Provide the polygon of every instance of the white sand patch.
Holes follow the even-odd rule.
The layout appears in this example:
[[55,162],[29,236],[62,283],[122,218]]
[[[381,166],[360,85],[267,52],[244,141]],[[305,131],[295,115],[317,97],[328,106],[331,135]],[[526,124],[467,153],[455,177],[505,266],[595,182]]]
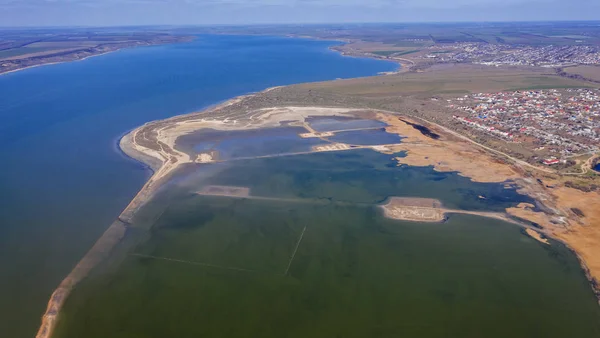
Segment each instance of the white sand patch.
[[343,143],[335,143],[327,145],[314,146],[312,149],[317,152],[335,151],[348,150],[352,148],[348,145]]
[[334,136],[334,133],[332,132],[321,132],[319,133],[303,133],[298,135],[302,138],[318,138]]
[[385,153],[390,151],[390,148],[384,145],[374,145],[376,146],[371,146],[370,148],[376,151]]
[[197,163],[210,163],[214,162],[214,160],[212,154],[208,153],[200,153],[195,161]]

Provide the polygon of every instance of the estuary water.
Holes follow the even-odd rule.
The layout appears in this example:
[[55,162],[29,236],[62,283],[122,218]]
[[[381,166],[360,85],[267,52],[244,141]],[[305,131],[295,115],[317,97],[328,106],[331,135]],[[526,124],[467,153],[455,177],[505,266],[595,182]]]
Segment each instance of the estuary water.
[[130,49],[75,62],[39,67],[0,76],[0,154],[2,161],[0,173],[0,331],[3,337],[31,337],[35,334],[49,297],[54,289],[123,209],[149,176],[150,172],[140,164],[123,156],[116,147],[118,139],[129,130],[146,122],[190,112],[248,92],[259,91],[272,86],[303,82],[365,76],[395,69],[396,65],[388,62],[366,59],[344,57],[327,49],[333,42],[272,37],[221,36],[199,36],[194,42]]
[[[443,224],[386,219],[378,206],[390,196],[433,198],[454,209],[497,211],[531,199],[497,183],[476,183],[453,172],[438,172],[429,167],[398,166],[395,154],[382,154],[369,149],[280,155],[281,149],[255,140],[256,133],[210,132],[218,152],[222,149],[235,159],[216,163],[186,165],[136,214],[125,237],[113,251],[113,255],[81,282],[66,301],[56,328],[56,338],[163,337],[359,338],[370,337],[467,338],[600,337],[600,308],[574,254],[558,242],[543,244],[528,236],[516,225],[489,218],[451,214]],[[298,130],[287,127],[276,133],[271,129],[259,137],[271,137],[278,144],[284,135],[294,136]],[[235,148],[248,149],[248,142],[260,158],[236,158]],[[387,141],[377,134],[368,133],[352,139],[359,141]],[[310,140],[290,137],[283,142],[293,149]],[[197,135],[184,141],[192,144],[202,139]]]

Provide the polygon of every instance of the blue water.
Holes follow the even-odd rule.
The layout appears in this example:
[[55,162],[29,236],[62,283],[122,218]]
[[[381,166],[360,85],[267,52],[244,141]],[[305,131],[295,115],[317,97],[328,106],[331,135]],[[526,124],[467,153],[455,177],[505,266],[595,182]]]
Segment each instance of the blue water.
[[327,144],[327,142],[318,138],[303,138],[298,135],[301,133],[307,133],[306,129],[299,127],[282,127],[276,128],[262,129],[258,131],[212,132],[205,138],[211,140],[204,140],[194,145],[193,150],[198,153],[209,151],[217,151],[220,160],[269,155],[310,151],[312,147],[316,145]]
[[333,136],[327,138],[330,140],[336,142],[347,143],[353,145],[375,145],[398,144],[403,138],[396,134],[388,133],[383,129],[375,129],[359,130],[338,132]]
[[0,154],[2,161],[0,176],[0,329],[3,337],[30,337],[34,335],[50,294],[135,194],[149,176],[149,172],[140,164],[121,155],[116,148],[117,139],[129,130],[145,122],[193,111],[235,96],[277,85],[370,75],[395,69],[396,65],[383,61],[345,57],[328,50],[331,42],[269,37],[223,36],[202,36],[190,43],[129,49],[77,62],[39,67],[0,76]]
[[597,163],[593,168],[593,170],[600,172],[600,163]]
[[387,125],[380,121],[373,120],[357,119],[345,118],[338,117],[334,118],[313,118],[309,119],[309,123],[311,127],[315,130],[319,132],[346,130],[365,128],[369,128],[384,127]]

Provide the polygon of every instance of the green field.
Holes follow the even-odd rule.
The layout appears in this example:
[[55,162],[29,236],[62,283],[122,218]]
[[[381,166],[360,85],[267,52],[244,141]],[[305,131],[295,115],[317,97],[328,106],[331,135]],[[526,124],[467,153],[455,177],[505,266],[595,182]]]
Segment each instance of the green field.
[[35,53],[43,52],[53,50],[51,49],[55,49],[51,47],[19,47],[21,48],[16,48],[0,51],[0,59]]
[[395,50],[375,51],[371,53],[383,56],[388,56],[393,55],[398,56],[410,54],[415,53],[420,51],[418,50],[414,49],[416,50],[411,50],[401,51]]
[[393,54],[400,52],[396,50],[384,50],[382,51],[374,51],[371,53],[378,55],[385,56],[389,56]]

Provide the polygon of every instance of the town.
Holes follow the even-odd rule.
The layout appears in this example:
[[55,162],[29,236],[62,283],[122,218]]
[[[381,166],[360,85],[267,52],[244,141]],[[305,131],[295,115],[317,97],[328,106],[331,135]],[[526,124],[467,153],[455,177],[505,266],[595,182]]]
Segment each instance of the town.
[[560,46],[556,45],[534,46],[519,46],[508,44],[470,43],[454,43],[450,44],[437,44],[428,48],[428,53],[422,57],[426,59],[434,59],[439,62],[469,62],[480,64],[495,66],[508,65],[554,67],[559,67],[578,64],[592,65],[596,65],[600,64],[600,49],[598,46],[584,45],[570,45]]
[[448,107],[454,111],[453,119],[477,131],[511,142],[528,144],[531,149],[540,150],[552,156],[539,160],[547,165],[557,164],[575,156],[598,151],[600,143],[600,89],[569,89],[553,90],[537,90],[471,94],[448,100]]

